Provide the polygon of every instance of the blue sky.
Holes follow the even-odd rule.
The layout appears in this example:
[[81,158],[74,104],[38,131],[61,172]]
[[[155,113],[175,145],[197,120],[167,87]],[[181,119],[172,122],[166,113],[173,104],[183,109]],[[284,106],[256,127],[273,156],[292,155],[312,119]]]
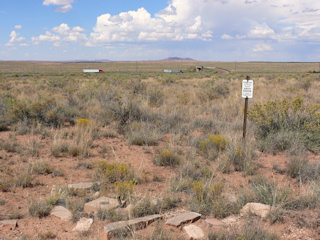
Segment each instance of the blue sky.
[[320,0],[159,0],[154,1],[146,0],[0,0],[0,60],[89,60],[105,59],[114,60],[154,60],[177,56],[193,58],[197,60],[220,61],[320,61]]

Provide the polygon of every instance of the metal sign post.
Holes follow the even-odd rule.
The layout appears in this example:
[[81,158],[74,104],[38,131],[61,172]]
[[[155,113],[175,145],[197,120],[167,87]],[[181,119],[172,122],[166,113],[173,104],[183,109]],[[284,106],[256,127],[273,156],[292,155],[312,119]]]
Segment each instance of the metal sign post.
[[242,98],[245,98],[245,104],[244,115],[243,132],[243,140],[245,146],[246,130],[247,121],[248,103],[248,99],[253,97],[253,80],[249,80],[250,78],[248,75],[245,81],[244,79],[242,82]]

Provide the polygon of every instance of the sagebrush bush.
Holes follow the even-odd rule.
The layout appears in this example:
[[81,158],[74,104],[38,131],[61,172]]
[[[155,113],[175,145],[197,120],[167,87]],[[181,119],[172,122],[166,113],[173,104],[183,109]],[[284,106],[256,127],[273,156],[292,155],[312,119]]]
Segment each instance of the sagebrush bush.
[[221,151],[225,150],[229,143],[229,140],[225,137],[221,135],[212,134],[214,135],[209,135],[204,141],[200,140],[198,144],[199,144],[198,146],[201,151],[207,151],[211,148],[215,148],[219,151]]
[[241,171],[245,176],[248,175],[252,175],[255,173],[256,167],[254,163],[255,153],[254,154],[255,148],[255,144],[251,141],[247,141],[246,145],[242,144],[242,140],[237,142],[229,144],[225,154],[224,154],[220,160],[220,164],[218,170],[227,173],[231,171],[231,166],[233,166],[235,171]]
[[46,202],[42,201],[33,201],[29,207],[28,210],[31,216],[40,218],[48,216],[50,214],[51,208]]
[[115,98],[110,101],[105,107],[106,109],[116,121],[118,121],[120,125],[125,125],[129,123],[131,121],[144,121],[148,119],[148,114],[144,111],[141,108],[139,102],[132,98],[128,97],[129,98]]
[[158,145],[158,141],[159,141],[161,137],[159,132],[157,128],[149,123],[141,122],[135,122],[130,125],[128,130],[126,132],[126,136],[131,144],[135,145],[144,146],[142,145],[153,146]]
[[[316,104],[309,107],[304,105],[304,101],[299,95],[293,99],[284,98],[281,100],[271,100],[264,104],[256,103],[248,113],[249,119],[253,121],[257,125],[258,129],[257,133],[259,138],[263,140],[267,139],[269,135],[274,135],[280,132],[291,132],[291,134],[286,138],[279,139],[279,143],[277,145],[278,151],[286,150],[290,147],[291,141],[298,139],[310,150],[315,150],[319,149],[320,143],[320,122],[318,121],[320,112],[320,105]],[[288,139],[293,134],[292,139]]]
[[107,210],[105,209],[101,209],[99,208],[97,212],[97,218],[100,220],[109,220],[113,222],[124,220],[126,220],[127,217],[119,212],[118,209],[111,209]]
[[163,104],[164,94],[160,89],[156,88],[149,88],[147,94],[148,103],[150,107],[158,107],[162,105]]
[[224,136],[216,134],[212,134],[214,135],[209,135],[203,140],[199,140],[197,144],[198,149],[208,158],[213,160],[216,159],[220,152],[225,151],[230,141],[229,139]]
[[135,217],[141,217],[149,215],[158,214],[160,211],[159,205],[156,205],[158,204],[152,202],[149,198],[144,198],[133,205],[132,210],[132,216]]
[[78,126],[84,128],[90,125],[91,123],[91,121],[87,119],[81,118],[76,120],[78,121],[77,122]]
[[214,80],[209,80],[201,86],[200,90],[199,88],[198,96],[202,102],[210,101],[222,97],[227,97],[230,93],[230,89],[227,83],[225,82],[217,82]]
[[16,187],[20,187],[25,188],[34,186],[32,184],[33,177],[32,174],[31,175],[28,171],[24,171],[26,172],[19,173],[16,177],[14,184]]
[[75,115],[75,110],[71,110],[66,107],[59,105],[54,97],[44,97],[38,96],[38,99],[18,99],[16,98],[8,99],[7,103],[8,105],[8,109],[7,113],[12,122],[24,121],[26,120],[30,124],[35,121],[45,124],[45,125],[57,127],[67,121],[72,122]]
[[120,198],[125,200],[131,197],[134,191],[135,184],[133,180],[132,180],[128,182],[120,182],[118,181],[114,183],[117,195],[121,197]]
[[84,214],[83,212],[85,202],[86,204],[86,199],[82,198],[80,199],[73,200],[71,199],[67,199],[66,206],[71,212],[72,214],[72,220],[73,222],[77,222]]
[[135,180],[133,171],[130,166],[124,163],[120,163],[116,162],[112,163],[109,163],[105,161],[100,161],[97,166],[96,168],[96,172],[98,176],[98,177],[103,178],[100,180],[104,180],[108,183],[111,183],[127,181]]
[[155,165],[162,166],[168,166],[173,167],[177,166],[181,163],[181,159],[173,150],[167,149],[163,149],[161,150],[160,150],[159,154],[155,157],[154,161],[153,161]]
[[303,182],[319,180],[320,176],[320,165],[317,163],[309,163],[308,159],[299,157],[300,156],[295,156],[297,157],[291,157],[290,161],[288,166],[287,173],[290,177],[295,178]]
[[223,183],[213,180],[215,181],[208,181],[204,183],[201,181],[192,181],[192,198],[190,201],[190,210],[193,211],[198,212],[205,215],[212,215],[218,218],[223,218],[236,213],[239,211],[239,207],[237,203],[232,203],[225,199],[223,195],[222,196],[224,186]]
[[300,193],[299,194],[299,195],[292,199],[287,206],[287,209],[294,210],[302,210],[307,208],[311,209],[315,209],[319,207],[319,199],[320,195],[319,186],[319,182],[317,181],[313,181],[308,183],[308,191]]
[[262,177],[257,177],[252,179],[252,184],[253,186],[252,191],[257,201],[261,203],[270,205],[271,206],[277,206],[285,208],[289,203],[291,200],[291,192],[289,188],[281,188],[275,183],[271,183],[266,179]]
[[54,172],[55,171],[54,167],[49,166],[48,162],[44,161],[40,161],[38,162],[31,162],[29,165],[29,166],[28,170],[30,174],[50,174]]

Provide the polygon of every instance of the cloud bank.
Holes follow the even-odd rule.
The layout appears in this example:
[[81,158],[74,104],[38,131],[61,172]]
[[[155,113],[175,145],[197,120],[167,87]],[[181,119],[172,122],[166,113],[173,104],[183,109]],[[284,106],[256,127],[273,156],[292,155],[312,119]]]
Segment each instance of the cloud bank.
[[89,40],[90,45],[95,45],[100,43],[119,42],[152,41],[180,41],[194,39],[205,41],[210,41],[215,36],[225,40],[236,39],[258,39],[262,40],[271,39],[279,41],[299,39],[304,40],[317,40],[320,33],[320,1],[308,0],[302,2],[297,0],[242,0],[172,0],[166,8],[158,12],[155,16],[151,16],[146,9],[141,8],[136,11],[123,12],[117,15],[104,14],[98,17],[97,21]]
[[[191,54],[190,47],[196,48],[198,43],[209,49],[214,48],[221,52],[228,51],[241,56],[245,54],[256,54],[271,53],[275,51],[288,50],[287,45],[295,49],[295,45],[320,44],[320,1],[316,0],[186,0],[171,0],[164,9],[160,9],[156,14],[150,14],[146,8],[142,8],[111,15],[106,9],[105,13],[97,17],[95,25],[90,29],[84,29],[79,26],[71,27],[67,23],[63,23],[37,36],[32,36],[31,43],[38,45],[45,42],[50,42],[55,46],[74,45],[92,47],[102,47],[107,51],[118,48],[112,52],[115,56],[119,56],[119,50],[128,55],[137,53],[142,47],[151,54],[154,52],[158,54],[165,49],[176,48],[182,50],[188,48]],[[52,5],[60,7],[55,11],[67,12],[72,8],[73,0],[44,0],[42,4],[48,6]],[[10,41],[6,44],[10,46],[17,43],[21,44],[26,40],[14,31],[10,35]],[[206,50],[203,50],[202,55],[206,55]],[[16,29],[20,29],[17,24]]]

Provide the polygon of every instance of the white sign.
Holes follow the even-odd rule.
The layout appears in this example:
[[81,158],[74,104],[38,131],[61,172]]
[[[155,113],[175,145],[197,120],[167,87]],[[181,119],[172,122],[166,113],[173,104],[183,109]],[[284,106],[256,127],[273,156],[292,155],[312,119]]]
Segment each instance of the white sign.
[[252,98],[253,96],[253,80],[243,80],[242,83],[242,98]]

